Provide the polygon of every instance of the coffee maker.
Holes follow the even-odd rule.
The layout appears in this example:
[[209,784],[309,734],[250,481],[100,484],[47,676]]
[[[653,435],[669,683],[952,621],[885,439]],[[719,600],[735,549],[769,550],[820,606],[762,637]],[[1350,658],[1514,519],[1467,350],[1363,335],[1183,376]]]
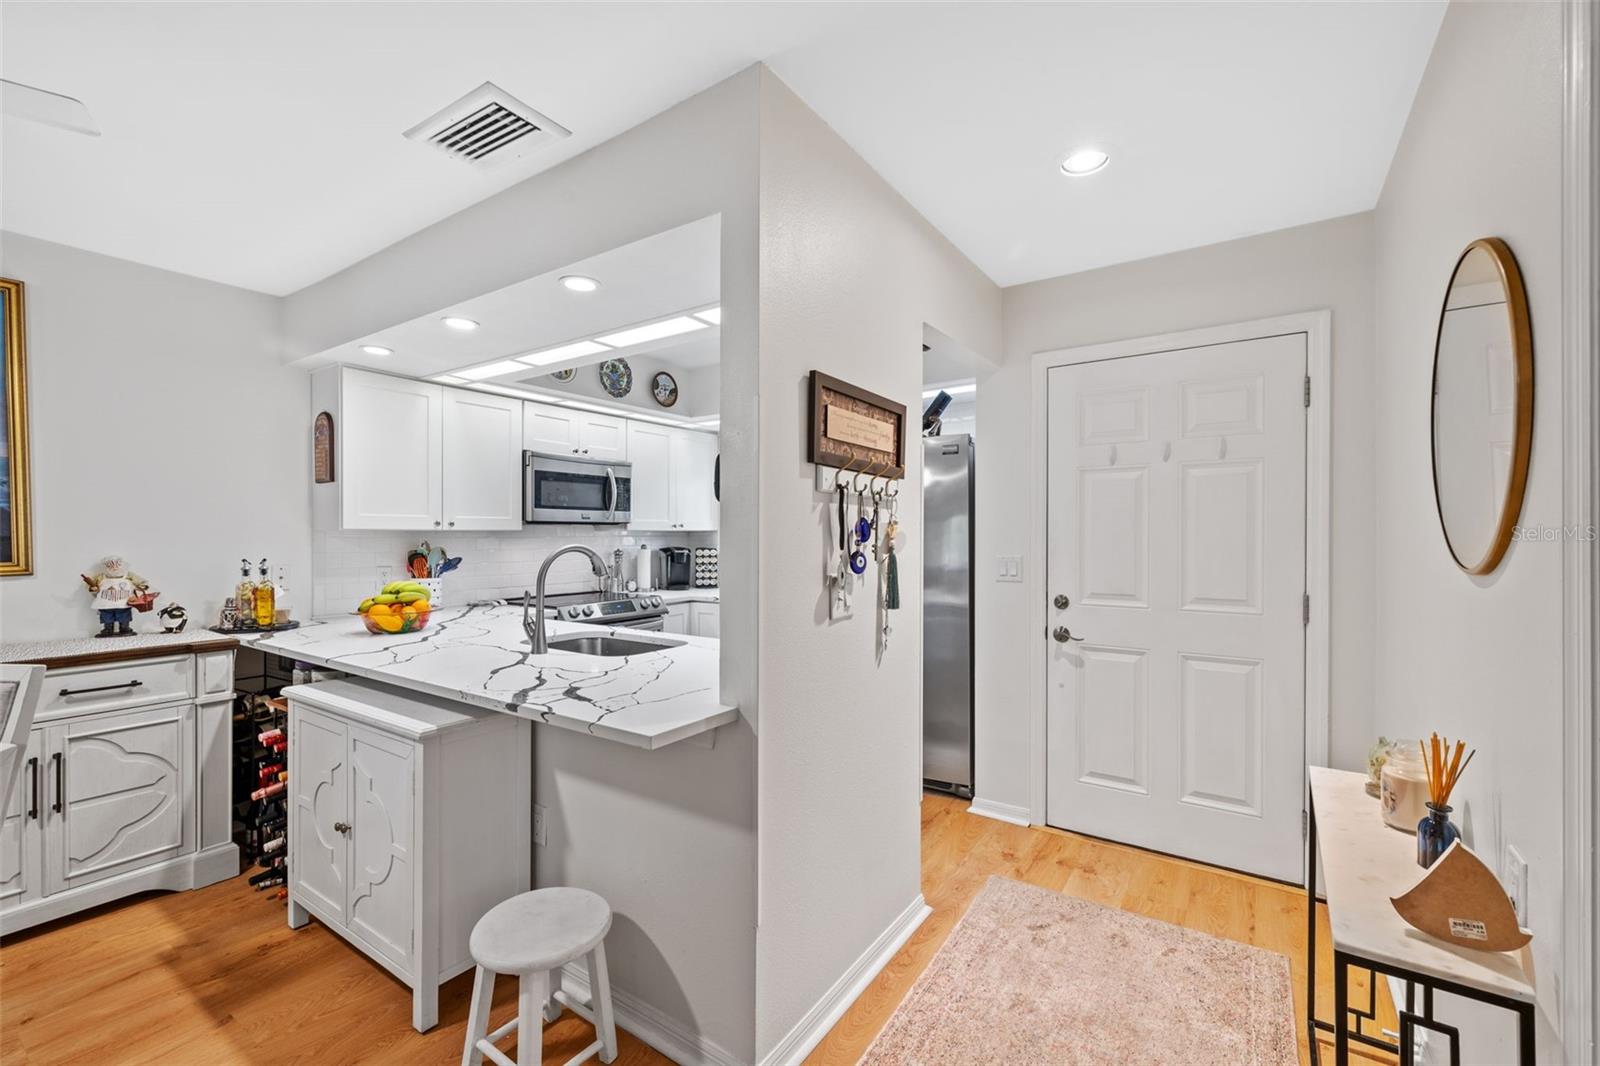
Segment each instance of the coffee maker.
[[653,584],[657,589],[689,589],[693,583],[693,551],[686,547],[664,547],[658,549],[654,557]]

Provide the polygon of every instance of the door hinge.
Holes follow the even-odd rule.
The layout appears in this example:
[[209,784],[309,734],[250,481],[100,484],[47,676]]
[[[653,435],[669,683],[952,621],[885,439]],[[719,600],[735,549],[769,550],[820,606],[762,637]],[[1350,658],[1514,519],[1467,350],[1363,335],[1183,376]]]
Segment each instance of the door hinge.
[[1309,832],[1308,813],[1304,808],[1301,813],[1301,818],[1302,840],[1308,839]]
[[1309,592],[1303,595],[1303,616],[1302,621],[1304,626],[1308,626],[1311,614],[1311,602]]
[[1304,379],[1303,402],[1305,407],[1309,408],[1311,405],[1311,378],[1307,374]]

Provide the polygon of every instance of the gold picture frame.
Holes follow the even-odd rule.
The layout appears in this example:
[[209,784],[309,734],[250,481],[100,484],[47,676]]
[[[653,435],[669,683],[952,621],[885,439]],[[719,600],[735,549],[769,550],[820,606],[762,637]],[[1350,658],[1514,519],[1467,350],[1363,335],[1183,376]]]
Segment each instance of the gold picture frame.
[[0,361],[5,366],[0,385],[5,424],[0,430],[0,445],[6,450],[0,457],[0,577],[32,574],[31,512],[24,284],[20,281],[0,278]]

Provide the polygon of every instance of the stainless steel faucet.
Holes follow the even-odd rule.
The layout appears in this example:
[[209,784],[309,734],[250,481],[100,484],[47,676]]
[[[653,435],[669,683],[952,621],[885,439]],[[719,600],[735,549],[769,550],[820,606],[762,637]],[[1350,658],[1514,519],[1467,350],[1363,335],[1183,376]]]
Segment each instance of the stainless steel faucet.
[[[531,593],[525,590],[523,601],[523,626],[532,646],[532,654],[546,654],[548,650],[545,607],[546,594],[545,589],[548,571],[557,559],[570,552],[578,552],[588,556],[595,574],[605,588],[610,576],[609,568],[600,555],[588,546],[580,544],[571,544],[559,548],[545,559],[537,574],[535,591]],[[530,596],[533,615],[530,619]]]

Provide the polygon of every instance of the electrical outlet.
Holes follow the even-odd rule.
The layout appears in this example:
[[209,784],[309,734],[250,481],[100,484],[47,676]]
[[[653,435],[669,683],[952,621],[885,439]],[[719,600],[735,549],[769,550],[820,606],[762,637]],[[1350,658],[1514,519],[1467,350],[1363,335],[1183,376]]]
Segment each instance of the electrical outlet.
[[1505,847],[1502,874],[1504,885],[1514,908],[1518,924],[1524,928],[1528,928],[1528,864],[1513,845],[1507,844]]
[[546,845],[546,826],[545,809],[542,805],[533,804],[533,845],[542,847]]
[[1023,580],[1022,571],[1022,556],[997,556],[997,580],[1004,582],[1014,582],[1019,583]]
[[380,586],[386,585],[392,581],[392,566],[388,565],[382,565],[378,567],[378,582]]

